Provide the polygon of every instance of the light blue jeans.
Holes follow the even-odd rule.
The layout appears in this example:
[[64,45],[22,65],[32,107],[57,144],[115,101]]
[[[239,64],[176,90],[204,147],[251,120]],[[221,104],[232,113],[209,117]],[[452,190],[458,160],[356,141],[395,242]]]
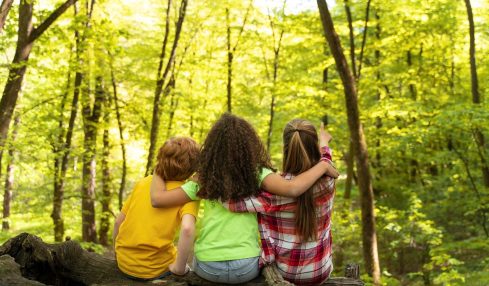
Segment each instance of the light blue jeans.
[[235,260],[209,262],[211,261],[200,261],[194,257],[194,272],[200,277],[215,283],[238,284],[247,282],[255,278],[259,275],[259,257],[248,258]]

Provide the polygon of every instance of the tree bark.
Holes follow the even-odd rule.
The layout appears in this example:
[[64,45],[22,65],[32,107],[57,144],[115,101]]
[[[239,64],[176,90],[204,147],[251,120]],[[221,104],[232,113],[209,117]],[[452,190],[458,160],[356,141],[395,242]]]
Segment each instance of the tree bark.
[[161,95],[170,71],[174,63],[179,40],[185,17],[188,0],[182,0],[179,11],[179,16],[176,25],[175,35],[174,37],[173,44],[168,61],[162,75],[161,72],[163,65],[169,29],[169,14],[171,1],[169,0],[167,12],[167,18],[166,23],[165,38],[163,42],[162,52],[160,56],[160,61],[158,70],[154,101],[153,106],[153,112],[150,137],[150,144],[145,174],[146,176],[152,173],[158,135],[159,135],[160,119],[160,115]]
[[[272,138],[273,128],[273,124],[275,112],[276,96],[276,86],[277,82],[279,65],[280,55],[282,40],[284,33],[284,29],[281,30],[277,40],[276,38],[275,25],[271,15],[268,15],[270,21],[270,25],[272,30],[274,58],[273,63],[273,77],[272,81],[273,85],[271,101],[270,106],[270,113],[269,126],[267,136],[267,150],[270,151],[270,147]],[[282,16],[284,20],[285,14],[284,8],[285,9],[286,0],[284,0],[282,8]]]
[[169,116],[167,129],[166,138],[170,138],[171,134],[172,134],[173,122],[175,112],[178,106],[179,100],[176,96],[174,92],[176,83],[175,75],[173,73],[172,75],[168,86],[165,90],[165,93],[170,94],[170,99]]
[[226,21],[227,43],[227,112],[232,113],[232,78],[233,70],[232,68],[233,64],[234,56],[238,47],[241,37],[247,22],[250,10],[252,6],[253,0],[250,0],[250,3],[245,14],[242,25],[238,34],[236,41],[234,45],[232,45],[231,40],[231,32],[230,15],[230,11],[228,6],[225,10],[226,16]]
[[12,6],[13,2],[13,0],[3,0],[0,6],[0,33],[2,32],[7,18],[9,12]]
[[377,246],[377,239],[375,227],[374,201],[370,170],[369,169],[368,156],[367,147],[359,117],[359,112],[355,79],[350,71],[338,36],[335,31],[331,16],[325,0],[317,0],[319,10],[321,17],[321,21],[323,25],[324,33],[337,66],[338,71],[343,82],[348,120],[351,137],[357,161],[358,181],[361,198],[362,214],[362,231],[364,259],[368,274],[372,276],[375,284],[380,284],[380,270]]
[[360,80],[361,74],[362,65],[363,63],[364,49],[366,45],[367,35],[369,18],[370,12],[370,8],[371,0],[368,0],[366,5],[365,20],[363,34],[361,49],[359,57],[359,63],[357,77],[357,82]]
[[96,76],[96,86],[94,102],[92,108],[90,101],[89,95],[85,92],[81,95],[85,97],[83,101],[83,113],[82,111],[84,126],[84,148],[82,174],[82,237],[83,241],[93,242],[97,242],[95,215],[95,196],[96,174],[96,155],[97,135],[99,128],[98,124],[102,111],[102,107],[106,99],[104,85],[102,76]]
[[225,11],[226,13],[226,18],[227,46],[227,98],[227,112],[231,113],[232,111],[232,70],[233,56],[233,52],[231,48],[231,32],[230,21],[229,8],[226,7]]
[[126,150],[124,136],[123,134],[124,130],[122,123],[120,111],[116,80],[114,73],[114,69],[111,63],[111,79],[113,90],[113,96],[116,113],[116,115],[119,131],[119,136],[122,155],[122,170],[121,181],[118,193],[118,202],[119,210],[122,208],[124,197],[125,188],[127,172],[127,167]]
[[354,160],[355,162],[353,144],[350,139],[349,141],[349,149],[347,153],[344,155],[346,155],[347,175],[345,182],[345,186],[344,199],[350,199],[351,197],[351,192],[353,184],[354,170]]
[[18,36],[16,50],[14,58],[9,68],[9,73],[0,104],[0,163],[3,155],[3,149],[8,132],[13,112],[15,108],[27,66],[27,63],[35,40],[40,37],[47,28],[72,5],[78,0],[67,0],[50,14],[37,28],[33,28],[32,24],[33,6],[33,1],[21,1],[19,8],[19,13]]
[[356,61],[355,50],[354,32],[353,28],[351,11],[350,7],[349,2],[348,0],[344,0],[344,4],[345,10],[347,16],[347,20],[349,29],[350,52],[351,64],[351,69],[353,73],[355,80],[358,78],[357,75]]
[[[472,9],[470,0],[464,0],[466,7],[468,20],[469,24],[470,46],[469,54],[470,60],[471,82],[472,102],[477,105],[481,105],[481,100],[479,90],[478,78],[476,60],[475,51],[476,53],[475,42],[475,29]],[[479,155],[481,163],[481,168],[484,184],[485,186],[489,188],[489,166],[486,159],[487,154],[486,150],[484,134],[482,132],[479,128],[476,128],[474,132],[474,137],[479,150]]]
[[16,112],[13,129],[9,146],[8,151],[9,160],[7,166],[7,172],[6,176],[4,197],[3,204],[3,211],[2,230],[8,230],[10,227],[9,221],[10,213],[10,207],[12,198],[12,194],[14,181],[14,171],[15,165],[16,149],[14,145],[17,135],[20,122],[20,113]]
[[53,203],[53,207],[51,217],[53,219],[54,229],[54,237],[57,242],[62,241],[64,234],[64,221],[62,217],[62,206],[64,198],[64,190],[66,178],[66,173],[68,168],[68,164],[74,127],[77,114],[78,104],[78,94],[76,91],[73,97],[69,121],[66,131],[63,125],[64,121],[64,109],[71,81],[71,71],[68,71],[67,87],[62,99],[60,111],[60,117],[58,123],[58,128],[59,136],[54,148],[55,159]]
[[111,184],[111,173],[108,160],[110,153],[110,146],[109,135],[110,113],[109,102],[105,100],[104,115],[104,121],[103,144],[103,148],[101,164],[102,170],[102,195],[101,199],[102,211],[100,219],[99,238],[99,243],[105,246],[109,246],[109,240],[108,233],[111,226],[110,222],[110,218],[112,213],[110,208],[110,204],[112,195]]

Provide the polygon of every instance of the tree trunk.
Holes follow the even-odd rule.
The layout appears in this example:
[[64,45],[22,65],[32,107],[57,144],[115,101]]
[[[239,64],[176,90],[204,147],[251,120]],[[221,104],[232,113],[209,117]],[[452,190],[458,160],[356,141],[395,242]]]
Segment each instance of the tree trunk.
[[[115,260],[95,253],[84,251],[76,241],[69,241],[57,244],[46,244],[40,238],[26,233],[22,233],[4,243],[0,248],[0,274],[3,274],[3,269],[11,269],[8,274],[17,274],[8,277],[4,280],[5,275],[0,275],[0,285],[88,285],[110,286],[121,285],[125,286],[154,285],[182,286],[193,285],[211,286],[217,284],[205,280],[199,277],[192,272],[184,276],[178,276],[172,275],[156,281],[143,282],[132,280],[118,270]],[[242,285],[247,286],[265,286],[269,285],[278,286],[292,285],[284,280],[274,266],[264,268],[262,276]],[[345,271],[346,277],[329,278],[324,285],[364,286],[364,283],[359,278],[358,267],[352,266],[357,271],[350,271],[351,265],[348,265]]]
[[359,79],[360,81],[362,65],[363,63],[364,49],[366,45],[367,35],[369,18],[370,12],[370,8],[371,0],[368,0],[366,5],[365,20],[363,32],[363,35],[361,49],[359,59],[359,60],[358,74],[356,78],[358,83]]
[[53,202],[53,207],[51,217],[53,219],[54,229],[54,237],[57,242],[62,241],[64,234],[64,221],[62,217],[62,207],[64,196],[64,190],[65,184],[72,139],[76,116],[77,116],[78,102],[78,92],[75,90],[72,102],[69,122],[65,135],[65,131],[63,126],[64,118],[63,113],[71,81],[71,71],[68,71],[68,77],[66,90],[63,96],[60,111],[60,117],[58,123],[58,131],[59,133],[58,140],[55,144],[55,160]]
[[353,184],[354,170],[354,151],[352,142],[349,139],[349,151],[344,155],[346,155],[347,175],[345,182],[345,186],[344,199],[350,199],[351,197],[351,192]]
[[230,21],[229,8],[226,7],[225,11],[226,13],[226,21],[227,43],[227,112],[231,113],[232,111],[232,67],[234,55],[233,56],[233,51],[231,47],[231,32]]
[[[270,20],[270,25],[272,30],[274,58],[273,63],[273,82],[272,80],[273,85],[271,101],[270,106],[270,115],[268,132],[267,137],[267,149],[270,153],[270,147],[272,138],[273,128],[273,124],[275,112],[276,96],[276,86],[277,82],[281,47],[282,39],[284,34],[284,30],[282,28],[278,37],[278,42],[276,38],[275,25],[270,14],[268,16]],[[286,18],[285,17],[285,13],[284,11],[286,0],[285,0],[283,5],[282,12],[282,17]]]
[[96,163],[96,151],[97,135],[99,127],[98,125],[102,110],[102,107],[106,98],[103,80],[102,76],[96,76],[96,87],[93,108],[90,105],[90,95],[85,92],[81,95],[85,97],[83,101],[83,113],[82,111],[84,126],[84,150],[83,157],[82,180],[82,235],[83,241],[93,242],[97,242],[95,215],[95,197]]
[[[478,79],[476,60],[475,53],[476,50],[475,45],[475,30],[472,9],[471,5],[470,0],[464,0],[466,6],[469,25],[470,45],[469,55],[470,59],[471,83],[472,99],[473,103],[477,105],[481,105],[481,100],[479,92]],[[484,134],[482,132],[479,128],[476,128],[474,132],[474,137],[479,150],[479,155],[481,163],[481,169],[485,187],[489,187],[489,166],[486,159],[486,150]]]
[[339,38],[335,31],[333,23],[325,0],[317,0],[318,6],[325,35],[344,86],[345,97],[349,128],[356,157],[358,174],[358,181],[361,198],[362,214],[362,230],[364,259],[368,274],[372,276],[375,284],[380,284],[380,270],[377,247],[377,240],[375,226],[374,201],[371,177],[369,168],[367,147],[359,117],[359,112],[355,79],[350,71],[345,57],[343,52]]
[[0,6],[0,33],[2,32],[7,18],[9,12],[12,6],[13,2],[13,0],[3,0]]
[[119,104],[117,89],[116,79],[115,78],[113,66],[111,64],[111,79],[113,90],[113,96],[116,113],[116,115],[119,131],[119,136],[122,155],[122,170],[121,181],[118,194],[118,202],[119,210],[122,209],[122,204],[123,206],[125,188],[127,172],[127,167],[126,150],[124,137],[123,132],[123,128],[120,111]]
[[[185,17],[188,0],[182,0],[181,2],[178,19],[176,23],[176,29],[173,44],[167,64],[163,73],[157,80],[157,84],[155,92],[155,97],[153,105],[153,114],[150,138],[150,148],[149,148],[147,164],[145,174],[146,176],[152,173],[156,147],[160,124],[160,115],[161,95],[164,84],[174,63],[179,40]],[[160,75],[163,63],[166,46],[166,32],[160,59],[160,65],[158,75]],[[169,29],[169,11],[167,11],[167,29]],[[170,2],[167,8],[170,9]]]
[[102,195],[101,199],[102,211],[100,219],[99,239],[99,243],[107,247],[109,243],[108,233],[111,227],[110,220],[112,213],[110,209],[110,203],[112,195],[111,186],[111,173],[108,160],[110,153],[109,131],[110,117],[110,113],[109,102],[105,100],[104,115],[104,121],[103,144],[103,148],[101,164],[102,170]]
[[[411,99],[414,101],[418,100],[417,99],[417,92],[416,87],[414,83],[410,83],[409,86],[409,90],[411,95]],[[408,50],[407,53],[407,64],[409,68],[409,70],[412,66],[412,54],[410,50]],[[412,76],[414,75],[410,75],[410,77]]]
[[174,92],[176,81],[175,76],[176,75],[172,74],[168,87],[165,89],[165,93],[170,94],[170,99],[169,116],[167,130],[166,139],[170,138],[171,134],[172,134],[173,122],[174,117],[176,109],[177,109],[179,101]]
[[9,73],[0,104],[0,162],[2,161],[3,151],[9,128],[11,119],[15,108],[27,66],[27,62],[34,43],[57,18],[64,13],[68,7],[72,5],[78,0],[67,0],[50,14],[37,28],[33,28],[32,24],[33,6],[33,1],[21,1],[19,7],[18,36],[16,50],[14,58],[9,68]]
[[[381,75],[379,65],[380,67],[380,60],[381,54],[380,50],[376,49],[374,53],[375,54],[375,58],[377,69],[376,74],[377,86],[377,90],[376,94],[377,96],[377,100],[380,104],[381,98],[380,88],[381,84]],[[382,156],[380,150],[381,150],[380,145],[381,147],[380,135],[375,144],[377,149],[373,165],[377,167],[379,176],[383,175],[382,174],[382,165],[381,160]],[[380,17],[377,11],[375,15],[377,21],[376,32],[375,34],[377,41],[380,41],[381,26],[380,25]],[[380,128],[382,127],[382,120],[380,116],[377,116],[375,125],[378,132],[380,132]]]
[[250,10],[252,6],[253,0],[250,0],[250,3],[245,14],[242,26],[240,28],[236,41],[234,45],[232,45],[231,40],[231,33],[230,12],[229,7],[225,7],[226,21],[227,45],[227,112],[232,113],[232,71],[233,73],[232,67],[235,53],[237,49],[243,32],[247,22]]
[[15,116],[13,129],[11,137],[11,141],[9,143],[8,153],[9,159],[7,166],[7,172],[6,176],[4,197],[3,204],[3,211],[2,230],[8,230],[10,227],[9,223],[10,211],[10,207],[11,203],[13,186],[14,182],[14,169],[15,165],[16,149],[14,145],[17,136],[20,120],[20,115],[18,112]]
[[[354,156],[353,145],[350,139],[349,144],[349,150],[346,155],[347,175],[345,183],[345,188],[344,199],[350,199],[351,195],[351,191],[353,183],[354,171]],[[350,53],[351,69],[353,73],[355,80],[357,79],[356,70],[355,47],[352,19],[351,12],[348,0],[344,0],[345,13],[346,13],[349,30],[349,39]]]
[[354,29],[353,31],[353,28],[351,11],[348,0],[344,0],[344,4],[345,10],[347,16],[347,20],[349,29],[350,52],[351,64],[351,69],[353,73],[355,80],[359,77],[357,77],[357,72],[355,54]]

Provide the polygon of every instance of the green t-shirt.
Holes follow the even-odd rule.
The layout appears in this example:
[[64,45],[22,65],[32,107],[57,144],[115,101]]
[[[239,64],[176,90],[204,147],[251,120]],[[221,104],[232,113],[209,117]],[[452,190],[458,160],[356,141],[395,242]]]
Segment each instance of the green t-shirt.
[[[201,227],[194,248],[195,255],[199,261],[217,261],[234,260],[260,256],[259,234],[256,214],[252,213],[235,213],[231,212],[222,206],[219,201],[203,200],[204,215],[199,223]],[[181,186],[185,193],[193,200],[198,200],[197,194],[199,187],[197,183],[190,181]],[[259,176],[259,184],[267,176],[274,171],[263,167]]]

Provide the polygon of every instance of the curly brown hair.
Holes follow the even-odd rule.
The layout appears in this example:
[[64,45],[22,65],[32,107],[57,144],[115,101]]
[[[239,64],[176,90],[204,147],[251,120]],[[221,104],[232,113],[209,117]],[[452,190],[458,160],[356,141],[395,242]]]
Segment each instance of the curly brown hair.
[[198,196],[204,199],[226,201],[231,199],[235,200],[258,194],[260,190],[259,181],[259,173],[263,167],[272,169],[269,155],[260,139],[251,124],[245,120],[229,113],[224,113],[213,126],[209,132],[202,148],[198,169],[200,188]]
[[160,148],[157,157],[157,164],[155,168],[155,173],[165,180],[174,180],[179,181],[184,180],[191,176],[197,169],[198,160],[200,151],[200,147],[192,138],[186,137],[174,137],[167,140]]

